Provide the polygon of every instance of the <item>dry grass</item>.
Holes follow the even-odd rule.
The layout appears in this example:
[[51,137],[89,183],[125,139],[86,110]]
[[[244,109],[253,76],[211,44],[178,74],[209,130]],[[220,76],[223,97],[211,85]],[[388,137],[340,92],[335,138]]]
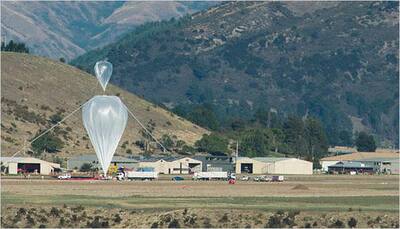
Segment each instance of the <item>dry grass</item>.
[[[95,95],[104,94],[95,77],[68,65],[44,58],[23,54],[2,52],[1,57],[2,62],[1,69],[1,85],[2,99],[15,102],[22,106],[27,106],[29,112],[33,112],[46,120],[53,114],[60,110],[65,110],[64,115],[76,109],[80,105]],[[128,107],[145,124],[151,120],[156,123],[155,134],[158,138],[164,134],[175,135],[191,145],[207,131],[202,128],[182,119],[175,115],[115,86],[109,84],[106,94],[113,95],[119,95],[122,100]],[[21,148],[24,140],[31,139],[39,129],[46,129],[43,125],[15,119],[16,115],[14,111],[6,112],[14,109],[15,105],[8,105],[3,101],[2,106],[2,143],[1,147],[3,156],[12,154]],[[63,124],[61,129],[72,128],[68,133],[69,139],[66,146],[59,155],[68,157],[75,154],[94,153],[92,147],[88,139],[82,138],[86,136],[81,119],[81,112],[78,112]],[[142,140],[139,126],[133,119],[129,119],[128,125],[120,144],[129,140],[129,147],[136,153],[137,149],[132,143],[136,140]],[[125,150],[119,147],[116,153],[124,154]],[[42,107],[48,106],[49,110]]]
[[[324,175],[316,176],[286,176],[287,181],[280,183],[264,183],[239,181],[234,185],[228,185],[228,183],[223,181],[193,181],[187,180],[179,182],[174,182],[167,180],[162,180],[145,182],[139,181],[70,181],[48,180],[32,180],[2,179],[2,192],[24,195],[49,195],[53,196],[62,195],[80,195],[114,197],[135,196],[154,197],[254,197],[275,196],[280,197],[285,196],[289,197],[294,196],[392,196],[399,195],[399,185],[398,176],[334,176]],[[293,189],[299,185],[307,186],[308,190],[303,190]]]
[[[398,226],[399,202],[399,176],[315,176],[287,176],[289,180],[282,183],[238,182],[234,185],[219,181],[191,181],[175,182],[168,180],[167,176],[162,180],[145,182],[139,181],[74,181],[1,179],[1,185],[3,219],[2,226],[24,227],[31,226],[25,216],[15,217],[22,206],[28,211],[42,212],[34,217],[35,225],[39,226],[40,214],[49,215],[53,206],[62,212],[60,217],[48,217],[47,227],[59,227],[61,217],[65,218],[67,227],[86,227],[95,224],[108,222],[109,227],[168,227],[178,223],[180,227],[263,227],[273,224],[280,227],[293,226],[333,227],[346,226],[351,217],[356,218],[358,227],[394,227]],[[77,206],[83,206],[85,214],[73,212]],[[121,222],[114,222],[117,214],[121,217]],[[304,185],[308,190],[292,188]],[[77,215],[80,220],[74,221],[72,215]],[[100,217],[96,222],[95,215]]]

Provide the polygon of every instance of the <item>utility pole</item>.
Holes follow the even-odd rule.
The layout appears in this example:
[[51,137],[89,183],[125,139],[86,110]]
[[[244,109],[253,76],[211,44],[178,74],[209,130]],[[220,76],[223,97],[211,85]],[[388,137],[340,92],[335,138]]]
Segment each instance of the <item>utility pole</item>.
[[236,160],[238,158],[239,154],[238,150],[239,144],[237,139],[236,146],[236,155],[235,153]]

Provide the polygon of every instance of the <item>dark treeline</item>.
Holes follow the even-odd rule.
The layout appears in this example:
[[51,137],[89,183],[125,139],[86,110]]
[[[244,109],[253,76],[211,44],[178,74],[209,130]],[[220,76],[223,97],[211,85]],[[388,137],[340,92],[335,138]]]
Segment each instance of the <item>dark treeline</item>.
[[29,48],[23,43],[14,42],[13,40],[10,40],[8,44],[6,44],[3,42],[1,42],[1,51],[17,52],[24,53],[29,53]]
[[[237,140],[239,143],[239,155],[253,157],[280,156],[287,156],[303,158],[312,161],[317,161],[322,157],[327,155],[328,151],[328,141],[324,130],[321,124],[317,119],[310,117],[303,119],[297,116],[290,116],[286,118],[279,118],[277,113],[269,112],[263,113],[259,111],[251,121],[235,120],[231,122],[231,128],[221,129],[217,132],[208,136],[205,136],[195,144],[199,151],[206,151],[212,153],[218,153],[229,154],[235,150]],[[233,140],[229,146],[227,138]]]
[[[214,131],[211,135],[206,135],[200,140],[195,145],[199,152],[207,152],[215,154],[231,154],[236,149],[236,141],[239,141],[239,155],[252,157],[281,156],[296,157],[316,162],[321,158],[327,155],[329,145],[335,145],[330,143],[327,133],[319,119],[312,117],[301,117],[294,115],[284,115],[272,110],[268,111],[264,110],[259,110],[251,117],[247,120],[239,118],[235,118],[224,122],[220,122],[210,105],[202,105],[204,106],[184,107],[176,107],[173,111],[182,116],[199,125]],[[362,132],[356,135],[353,141],[353,133],[342,131],[339,136],[343,146],[354,146],[354,143],[360,151],[374,151],[376,147],[373,136]]]

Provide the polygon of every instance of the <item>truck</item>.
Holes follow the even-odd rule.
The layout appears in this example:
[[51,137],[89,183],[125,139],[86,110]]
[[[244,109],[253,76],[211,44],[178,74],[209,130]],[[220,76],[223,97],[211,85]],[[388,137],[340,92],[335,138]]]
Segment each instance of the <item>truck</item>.
[[198,172],[194,173],[193,177],[191,178],[194,180],[227,180],[228,178],[228,173],[226,172],[214,171],[216,172]]
[[158,179],[158,173],[153,171],[130,171],[126,172],[126,178],[130,180],[151,180]]
[[284,180],[284,176],[280,176],[282,175],[278,176],[272,176],[271,181],[272,182],[283,182]]

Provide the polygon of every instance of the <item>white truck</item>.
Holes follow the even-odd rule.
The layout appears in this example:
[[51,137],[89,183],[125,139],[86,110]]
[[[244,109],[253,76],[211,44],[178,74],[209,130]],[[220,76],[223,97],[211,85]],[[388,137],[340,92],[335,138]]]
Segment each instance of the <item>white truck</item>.
[[126,178],[132,180],[151,180],[158,179],[158,173],[153,171],[130,171],[126,172]]
[[226,172],[195,172],[192,178],[194,180],[214,180],[212,179],[221,180],[227,180],[228,178],[228,173]]

